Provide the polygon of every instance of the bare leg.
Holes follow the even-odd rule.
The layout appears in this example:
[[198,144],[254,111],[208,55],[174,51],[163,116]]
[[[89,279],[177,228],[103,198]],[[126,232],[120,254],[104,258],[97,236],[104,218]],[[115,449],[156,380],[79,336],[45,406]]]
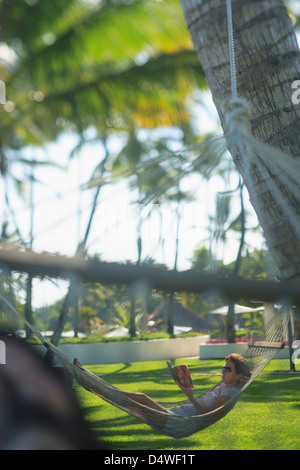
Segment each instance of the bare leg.
[[146,395],[142,393],[123,392],[127,397],[139,404],[144,405],[154,410],[161,411],[159,412],[163,413],[158,416],[154,417],[148,414],[147,418],[148,424],[149,424],[157,429],[163,429],[167,422],[168,414],[167,409],[163,407]]
[[126,396],[135,401],[150,408],[160,411],[166,414],[167,414],[167,410],[156,402],[146,395],[142,393],[123,392]]

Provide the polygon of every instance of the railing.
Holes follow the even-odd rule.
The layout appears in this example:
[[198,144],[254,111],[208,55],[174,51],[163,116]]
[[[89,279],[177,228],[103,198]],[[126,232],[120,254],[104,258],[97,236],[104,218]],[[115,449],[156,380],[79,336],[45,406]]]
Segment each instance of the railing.
[[286,300],[293,305],[300,306],[300,295],[299,282],[295,281],[278,282],[272,281],[253,281],[231,276],[219,276],[212,273],[194,271],[190,270],[181,272],[169,270],[153,266],[101,262],[96,259],[91,259],[78,256],[71,258],[46,253],[38,254],[31,251],[7,250],[1,249],[0,254],[0,265],[17,272],[27,272],[34,276],[47,276],[55,278],[70,279],[106,284],[132,284],[142,281],[149,283],[150,287],[167,292],[185,292],[192,293],[217,292],[227,298],[236,301],[240,299],[247,299],[265,302],[278,302]]

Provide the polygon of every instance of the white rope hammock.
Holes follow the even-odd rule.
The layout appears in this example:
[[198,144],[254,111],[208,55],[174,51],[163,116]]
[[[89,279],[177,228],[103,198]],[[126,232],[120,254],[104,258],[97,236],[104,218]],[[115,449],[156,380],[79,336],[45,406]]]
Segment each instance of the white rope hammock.
[[96,375],[68,356],[60,349],[45,339],[42,334],[23,317],[1,293],[1,299],[17,317],[21,319],[25,324],[40,340],[45,348],[53,353],[82,387],[109,403],[136,418],[161,433],[170,437],[179,438],[187,437],[215,423],[225,416],[236,404],[241,394],[253,381],[284,346],[283,339],[286,333],[289,319],[289,308],[282,308],[277,316],[266,325],[261,337],[248,345],[248,350],[244,356],[250,365],[252,372],[251,378],[247,382],[232,398],[219,408],[205,414],[186,417],[173,415],[169,415],[166,421],[166,413],[154,409],[142,404],[127,396],[126,392],[115,387],[100,377]]

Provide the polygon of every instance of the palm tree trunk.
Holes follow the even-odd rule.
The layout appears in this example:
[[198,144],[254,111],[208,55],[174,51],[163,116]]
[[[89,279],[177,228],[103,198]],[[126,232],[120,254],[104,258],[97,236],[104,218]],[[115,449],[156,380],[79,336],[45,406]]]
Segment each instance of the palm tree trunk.
[[[300,51],[290,18],[283,0],[264,0],[252,2],[236,0],[232,0],[238,94],[251,103],[252,109],[251,127],[254,136],[263,142],[267,142],[289,153],[295,158],[300,158],[300,136],[299,131],[300,107],[292,103],[292,84],[300,75]],[[226,8],[226,2],[222,0],[180,0],[197,54],[204,70],[207,82],[210,89],[224,130],[224,117],[221,107],[223,100],[231,95],[231,89]],[[260,173],[258,167],[252,167],[251,171],[258,202],[263,209],[259,211],[252,195],[252,189],[248,187],[250,199],[259,219],[270,251],[278,268],[282,279],[294,277],[300,274],[300,240],[277,200],[276,196]],[[289,204],[299,215],[299,202],[292,193],[291,188],[283,187]],[[238,169],[243,177],[243,171],[240,154],[231,149],[232,156]],[[273,168],[271,177],[278,187],[280,174]]]
[[[33,324],[32,301],[33,277],[30,273],[28,276],[26,286],[26,299],[25,310],[24,315],[26,320],[31,324]],[[29,247],[32,251],[33,245],[33,238],[34,216],[34,165],[33,162],[31,166],[30,185],[30,205],[31,209],[30,214],[30,238]],[[30,338],[33,332],[25,325],[26,337]]]
[[[29,273],[27,278],[26,285],[26,299],[24,315],[25,318],[32,326],[33,322],[32,301],[32,286],[33,276]],[[32,332],[30,328],[29,328],[25,325],[26,338],[28,339],[32,336]]]
[[[239,247],[237,256],[235,261],[234,268],[232,275],[234,276],[238,276],[240,270],[242,258],[242,254],[245,242],[245,230],[246,232],[245,223],[245,213],[243,195],[243,187],[241,184],[240,189],[240,195],[241,211],[240,215],[241,225],[241,235]],[[235,343],[235,315],[234,310],[235,302],[230,299],[226,321],[226,336],[229,343]]]
[[[71,279],[70,282],[68,291],[64,300],[62,308],[53,334],[51,338],[52,344],[56,345],[58,344],[66,322],[68,317],[68,313],[72,307],[75,312],[75,321],[78,320],[78,295],[79,285],[77,279]],[[100,192],[102,186],[100,184],[96,190],[93,200],[93,204],[83,240],[78,245],[76,255],[84,255],[93,220],[96,210]],[[106,147],[106,139],[104,136],[104,147],[106,151],[105,156],[101,163],[101,176],[103,176],[105,171],[105,164],[108,157],[108,153]],[[45,356],[45,360],[46,364],[51,365],[54,357],[53,351],[48,350]],[[77,332],[77,324],[73,327]]]
[[169,300],[167,304],[167,310],[168,308],[167,315],[167,331],[171,338],[174,337],[174,326],[175,308],[175,304],[174,293],[171,293],[169,297]]

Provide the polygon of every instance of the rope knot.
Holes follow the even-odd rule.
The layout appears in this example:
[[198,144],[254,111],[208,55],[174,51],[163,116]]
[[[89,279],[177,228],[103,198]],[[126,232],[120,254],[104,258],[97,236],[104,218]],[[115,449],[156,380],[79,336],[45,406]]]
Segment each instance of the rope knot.
[[251,127],[250,123],[251,115],[251,108],[249,102],[243,98],[237,97],[231,97],[224,100],[222,104],[222,110],[224,114],[225,122],[224,121],[226,131],[231,135],[237,133],[245,133],[243,132],[251,133]]

